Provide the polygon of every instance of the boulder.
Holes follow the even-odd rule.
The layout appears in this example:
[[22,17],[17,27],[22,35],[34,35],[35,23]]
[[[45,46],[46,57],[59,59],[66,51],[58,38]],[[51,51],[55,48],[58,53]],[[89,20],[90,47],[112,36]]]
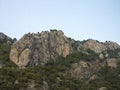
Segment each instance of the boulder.
[[100,53],[106,50],[107,50],[106,46],[99,42],[95,40],[90,39],[86,41],[83,46],[87,49],[93,50],[95,53]]

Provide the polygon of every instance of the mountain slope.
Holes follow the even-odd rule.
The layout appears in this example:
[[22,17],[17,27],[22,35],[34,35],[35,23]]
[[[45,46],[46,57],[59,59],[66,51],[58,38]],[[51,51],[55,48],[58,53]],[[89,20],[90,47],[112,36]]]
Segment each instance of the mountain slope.
[[11,46],[13,42],[12,38],[11,38],[3,33],[0,32],[0,68],[3,66],[6,61],[9,61],[9,55],[11,47]]
[[[7,54],[6,58],[3,58],[4,64],[0,69],[0,89],[3,90],[99,90],[103,89],[112,90],[120,90],[120,76],[119,78],[120,70],[120,47],[117,43],[108,41],[104,42],[100,42],[96,40],[89,39],[84,41],[77,41],[73,39],[66,37],[62,31],[52,30],[50,31],[44,31],[40,33],[34,34],[35,33],[30,34],[30,33],[24,35],[19,41],[15,42],[12,47],[10,43],[8,47],[6,42],[2,47],[1,52],[0,57],[5,55],[6,54]],[[3,51],[7,49],[8,50],[5,54]],[[10,56],[11,61],[10,59],[9,61],[9,54]],[[7,45],[6,46],[5,49],[3,46]],[[11,50],[10,51],[10,46],[11,46]]]

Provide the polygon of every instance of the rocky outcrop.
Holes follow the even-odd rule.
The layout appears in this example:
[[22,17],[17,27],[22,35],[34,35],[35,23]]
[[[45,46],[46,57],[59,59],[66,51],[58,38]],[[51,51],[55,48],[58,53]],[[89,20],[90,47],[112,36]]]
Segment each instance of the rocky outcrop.
[[13,44],[11,48],[10,57],[11,61],[12,61],[17,64],[17,65],[21,67],[26,67],[41,64],[46,64],[55,62],[57,57],[60,56],[66,57],[68,55],[72,53],[81,52],[87,53],[87,49],[89,49],[93,51],[98,54],[99,54],[99,58],[102,60],[108,58],[109,56],[108,50],[113,50],[111,51],[117,50],[117,54],[120,55],[117,49],[120,49],[120,47],[117,43],[113,42],[107,41],[105,43],[97,41],[97,40],[88,39],[88,40],[80,42],[81,41],[76,41],[73,39],[66,37],[62,31],[52,30],[50,31],[44,31],[40,33],[30,33],[26,34],[18,41]]
[[117,49],[120,49],[120,44],[119,46],[116,42],[108,41],[104,42],[100,42],[96,40],[90,39],[86,40],[83,44],[83,47],[86,49],[90,49],[94,51],[95,53],[99,53],[106,52],[108,50],[113,50],[113,51]]
[[12,41],[12,39],[8,36],[1,32],[0,33],[0,43],[5,43],[3,42],[7,43],[11,43]]
[[103,44],[108,48],[106,49],[112,50],[119,49],[120,48],[120,44],[119,46],[116,42],[107,41]]
[[107,50],[106,46],[103,44],[95,40],[90,39],[88,40],[84,43],[84,47],[87,49],[91,49],[92,50],[96,53],[100,53]]
[[105,62],[100,63],[100,62],[96,60],[91,62],[87,62],[84,60],[79,61],[81,62],[75,63],[72,64],[70,69],[67,73],[68,75],[72,75],[71,76],[80,80],[87,81],[87,83],[94,79],[96,79],[97,76],[95,74],[99,71],[101,67],[105,66]]
[[110,58],[112,59],[107,59],[107,66],[111,68],[117,68],[117,64],[119,60],[118,60],[114,58]]
[[102,87],[97,90],[107,90],[107,88],[106,87]]
[[66,57],[66,56],[72,52],[72,49],[71,44],[67,37],[66,37],[62,31],[43,31],[45,32],[37,33],[38,34],[30,33],[26,34],[18,41],[12,45],[11,50],[10,57],[11,61],[15,62],[18,66],[22,67],[35,65],[40,64],[45,64],[49,63],[54,62],[57,57],[60,56]]

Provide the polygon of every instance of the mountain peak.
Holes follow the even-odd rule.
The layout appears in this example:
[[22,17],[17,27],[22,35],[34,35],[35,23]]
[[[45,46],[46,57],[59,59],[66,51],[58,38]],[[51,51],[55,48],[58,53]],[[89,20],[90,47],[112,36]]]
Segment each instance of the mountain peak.
[[71,43],[70,42],[67,37],[66,37],[62,31],[52,30],[48,31],[42,31],[41,33],[37,32],[39,33],[30,33],[26,34],[18,41],[12,45],[11,50],[10,56],[11,60],[15,62],[18,66],[30,66],[40,64],[44,64],[55,61],[55,60],[58,56],[62,56],[65,57],[71,53],[72,51]]

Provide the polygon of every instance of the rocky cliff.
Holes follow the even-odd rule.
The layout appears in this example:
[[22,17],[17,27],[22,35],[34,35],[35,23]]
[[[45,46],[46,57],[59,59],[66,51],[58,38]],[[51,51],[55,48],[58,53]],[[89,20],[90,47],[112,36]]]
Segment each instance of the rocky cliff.
[[[66,57],[68,55],[72,53],[79,52],[88,52],[85,50],[89,49],[93,51],[98,54],[101,59],[108,58],[109,56],[108,50],[111,51],[120,49],[120,47],[117,43],[108,41],[104,42],[100,42],[96,40],[89,39],[83,42],[77,41],[76,41],[73,39],[66,37],[62,31],[52,30],[50,31],[44,31],[40,33],[30,33],[26,34],[18,41],[13,44],[11,48],[10,57],[11,61],[15,62],[18,66],[23,67],[33,66],[35,65],[42,64],[46,64],[55,62],[57,57],[60,56]],[[117,53],[119,53],[118,51]]]
[[24,35],[20,40],[13,44],[11,48],[10,59],[14,62],[19,66],[23,67],[27,66],[31,66],[41,64],[45,64],[54,62],[57,57],[60,56],[66,57],[68,54],[72,53],[72,49],[71,44],[67,37],[66,37],[62,31],[44,31],[40,33],[38,32],[37,34],[33,33],[29,33]]

